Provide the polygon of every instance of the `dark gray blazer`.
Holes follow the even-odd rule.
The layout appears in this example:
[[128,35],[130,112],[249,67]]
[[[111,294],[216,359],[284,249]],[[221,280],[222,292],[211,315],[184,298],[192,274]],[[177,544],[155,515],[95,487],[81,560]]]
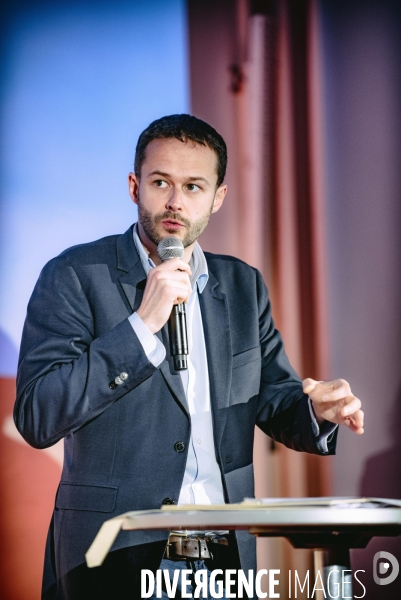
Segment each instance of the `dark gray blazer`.
[[[126,233],[71,248],[52,260],[44,267],[30,300],[21,346],[15,419],[18,429],[29,444],[37,448],[45,448],[65,437],[65,460],[48,543],[48,576],[58,578],[84,562],[84,555],[103,521],[126,511],[159,508],[165,498],[178,499],[185,469],[187,452],[176,452],[174,445],[181,440],[187,449],[190,438],[190,419],[180,375],[174,371],[169,355],[158,369],[149,362],[127,318],[139,307],[147,279],[134,244],[131,227]],[[200,299],[208,359],[216,456],[221,469],[226,501],[232,503],[255,495],[252,460],[255,423],[271,437],[295,450],[317,453],[307,402],[298,377],[288,362],[280,335],[274,328],[267,291],[259,272],[236,258],[205,253],[209,270],[209,281]],[[166,539],[166,532],[121,532],[114,545],[114,549]],[[236,532],[242,569],[255,568],[255,539],[245,532]],[[125,382],[117,387],[109,385],[122,372],[129,374]],[[166,326],[158,335],[168,349]],[[329,444],[329,452],[334,453],[335,439]]]

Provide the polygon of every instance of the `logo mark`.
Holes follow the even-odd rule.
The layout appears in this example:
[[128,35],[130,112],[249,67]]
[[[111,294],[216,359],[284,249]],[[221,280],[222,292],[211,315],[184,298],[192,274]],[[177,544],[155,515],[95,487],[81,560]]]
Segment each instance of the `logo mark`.
[[[376,584],[381,585],[387,585],[391,583],[395,580],[399,573],[399,564],[397,559],[391,553],[383,551],[379,551],[374,555],[373,564],[373,577]],[[390,574],[385,577],[379,577],[389,572],[390,566],[392,567]],[[379,561],[380,559],[385,559],[387,562]]]

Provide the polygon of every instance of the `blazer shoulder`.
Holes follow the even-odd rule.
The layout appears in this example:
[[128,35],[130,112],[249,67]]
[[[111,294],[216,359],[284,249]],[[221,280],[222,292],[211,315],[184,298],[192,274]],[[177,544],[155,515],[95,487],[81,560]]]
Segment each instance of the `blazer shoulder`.
[[35,291],[38,285],[46,288],[64,284],[64,283],[74,281],[74,286],[80,287],[82,283],[81,275],[88,272],[87,268],[98,265],[116,266],[117,262],[117,248],[118,240],[125,235],[110,235],[94,241],[73,246],[63,251],[58,255],[47,262],[43,267],[40,273],[38,281],[35,287]]
[[62,261],[80,262],[100,255],[109,253],[110,249],[114,249],[120,235],[110,235],[91,242],[79,244],[66,249],[53,259],[54,260],[60,259]]
[[66,249],[57,256],[48,261],[43,268],[42,272],[51,272],[68,267],[72,267],[75,270],[86,265],[97,264],[101,263],[106,264],[116,264],[117,259],[118,245],[121,240],[128,240],[130,237],[131,228],[123,234],[110,235],[91,242],[79,244]]

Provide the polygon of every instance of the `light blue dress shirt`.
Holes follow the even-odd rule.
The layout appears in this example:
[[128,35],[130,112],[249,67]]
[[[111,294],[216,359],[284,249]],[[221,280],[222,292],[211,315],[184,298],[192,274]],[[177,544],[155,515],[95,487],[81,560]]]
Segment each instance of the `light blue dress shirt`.
[[[216,459],[214,444],[208,367],[202,319],[198,294],[202,293],[208,281],[208,270],[205,257],[198,243],[196,243],[190,260],[192,293],[186,306],[186,317],[188,340],[188,369],[179,371],[187,400],[191,422],[191,434],[184,477],[179,497],[178,504],[224,504],[224,493],[220,469]],[[157,336],[153,335],[135,312],[129,319],[150,361],[157,367],[164,360],[166,353],[165,347]],[[146,274],[155,266],[141,243],[135,227],[134,232],[134,241]]]

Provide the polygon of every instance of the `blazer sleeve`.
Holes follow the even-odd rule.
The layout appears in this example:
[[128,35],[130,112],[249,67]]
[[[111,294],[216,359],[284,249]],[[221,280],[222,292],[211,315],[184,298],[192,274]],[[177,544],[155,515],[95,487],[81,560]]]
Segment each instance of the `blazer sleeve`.
[[[296,451],[303,451],[316,454],[323,454],[317,443],[317,439],[314,433],[308,403],[308,396],[303,392],[301,379],[292,367],[285,352],[283,341],[279,331],[275,328],[271,313],[271,307],[267,290],[261,275],[257,271],[257,289],[259,312],[259,325],[262,362],[261,377],[261,384],[258,403],[257,424],[264,432],[277,441]],[[328,450],[325,454],[335,454],[338,427],[328,439]]]
[[[127,318],[111,330],[95,339],[94,334],[94,318],[88,301],[75,270],[66,256],[62,255],[49,262],[42,271],[29,302],[22,338],[17,379],[17,397],[14,412],[14,418],[17,428],[28,443],[37,448],[44,448],[52,445],[69,433],[73,432],[104,411],[114,402],[133,389],[154,373],[156,369],[147,358],[140,342]],[[113,382],[121,373],[125,373],[123,382],[117,385]]]

